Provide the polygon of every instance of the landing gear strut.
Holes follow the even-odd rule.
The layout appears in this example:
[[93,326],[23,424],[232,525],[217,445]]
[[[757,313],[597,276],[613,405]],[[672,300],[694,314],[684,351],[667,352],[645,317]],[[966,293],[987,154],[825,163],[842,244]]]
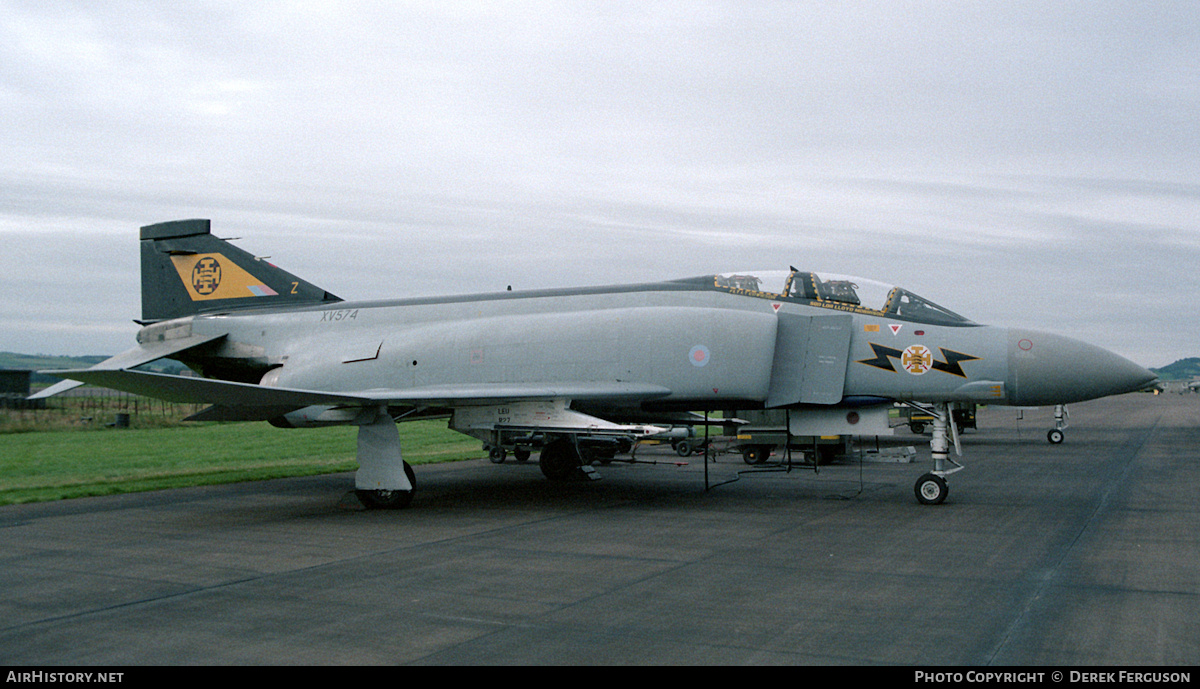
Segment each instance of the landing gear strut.
[[921,504],[934,505],[943,503],[949,491],[945,477],[964,468],[949,457],[950,440],[953,440],[957,454],[961,455],[956,426],[950,422],[951,412],[947,402],[939,402],[934,405],[933,413],[934,417],[931,444],[931,452],[934,463],[934,470],[920,477],[914,487],[915,496]]

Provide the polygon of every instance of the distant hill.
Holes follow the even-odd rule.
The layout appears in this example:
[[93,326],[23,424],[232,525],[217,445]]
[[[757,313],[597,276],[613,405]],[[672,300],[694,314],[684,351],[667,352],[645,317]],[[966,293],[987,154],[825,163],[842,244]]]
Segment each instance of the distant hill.
[[1200,357],[1182,359],[1161,368],[1152,368],[1150,370],[1158,375],[1160,379],[1165,381],[1174,380],[1189,380],[1195,378],[1200,378]]
[[22,354],[10,352],[0,352],[0,368],[32,370],[56,368],[76,368],[82,365],[90,366],[106,359],[109,355],[97,355],[74,357],[63,356]]
[[9,352],[0,352],[0,369],[30,370],[36,372],[31,375],[31,381],[33,385],[53,383],[61,380],[52,376],[37,374],[37,370],[78,368],[89,367],[104,360],[109,357],[102,355],[98,355],[75,357],[44,355],[38,354],[34,355]]

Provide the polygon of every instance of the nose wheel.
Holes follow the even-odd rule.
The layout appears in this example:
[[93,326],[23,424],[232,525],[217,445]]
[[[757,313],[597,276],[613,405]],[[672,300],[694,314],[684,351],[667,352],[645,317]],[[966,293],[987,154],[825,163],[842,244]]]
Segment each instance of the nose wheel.
[[1069,414],[1065,405],[1060,404],[1055,406],[1055,427],[1047,432],[1047,439],[1050,444],[1061,444],[1064,440],[1065,436],[1064,432],[1068,425],[1067,421]]
[[927,473],[920,477],[915,485],[914,490],[917,499],[921,504],[930,505],[941,504],[945,499],[949,490],[947,482],[940,476],[931,473]]

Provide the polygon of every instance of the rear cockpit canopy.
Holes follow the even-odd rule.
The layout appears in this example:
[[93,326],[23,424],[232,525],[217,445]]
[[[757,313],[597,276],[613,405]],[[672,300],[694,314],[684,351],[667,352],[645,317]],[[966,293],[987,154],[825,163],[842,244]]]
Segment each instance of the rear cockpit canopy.
[[717,289],[760,298],[804,303],[827,308],[871,314],[935,324],[970,324],[969,320],[902,288],[867,279],[841,275],[801,271],[794,269],[786,271],[755,271],[714,275],[714,285]]

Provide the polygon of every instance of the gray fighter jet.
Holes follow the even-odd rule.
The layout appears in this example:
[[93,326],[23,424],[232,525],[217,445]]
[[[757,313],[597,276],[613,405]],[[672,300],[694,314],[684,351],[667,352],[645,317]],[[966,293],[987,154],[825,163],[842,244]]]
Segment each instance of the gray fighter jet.
[[[934,407],[933,470],[916,481],[915,494],[921,503],[941,503],[947,495],[946,476],[962,467],[948,457],[951,443],[959,443],[947,406],[956,402],[1031,406],[1066,404],[1140,389],[1156,379],[1153,373],[1111,352],[1072,339],[1037,331],[981,325],[901,288],[853,278],[790,269],[722,274],[641,284],[381,301],[345,301],[212,235],[209,220],[183,220],[141,227],[142,317],[137,346],[89,369],[53,372],[66,380],[37,395],[43,398],[84,382],[170,400],[212,405],[192,418],[211,420],[266,420],[283,427],[358,425],[356,490],[366,505],[385,509],[409,505],[416,477],[401,456],[396,419],[448,413],[451,428],[497,446],[515,434],[540,439],[542,471],[551,479],[568,478],[580,470],[589,447],[660,434],[680,415],[727,410],[786,409],[790,432],[798,436],[888,434],[887,411],[898,401]],[[137,370],[138,366],[166,356],[182,361],[201,376],[184,377]]]

